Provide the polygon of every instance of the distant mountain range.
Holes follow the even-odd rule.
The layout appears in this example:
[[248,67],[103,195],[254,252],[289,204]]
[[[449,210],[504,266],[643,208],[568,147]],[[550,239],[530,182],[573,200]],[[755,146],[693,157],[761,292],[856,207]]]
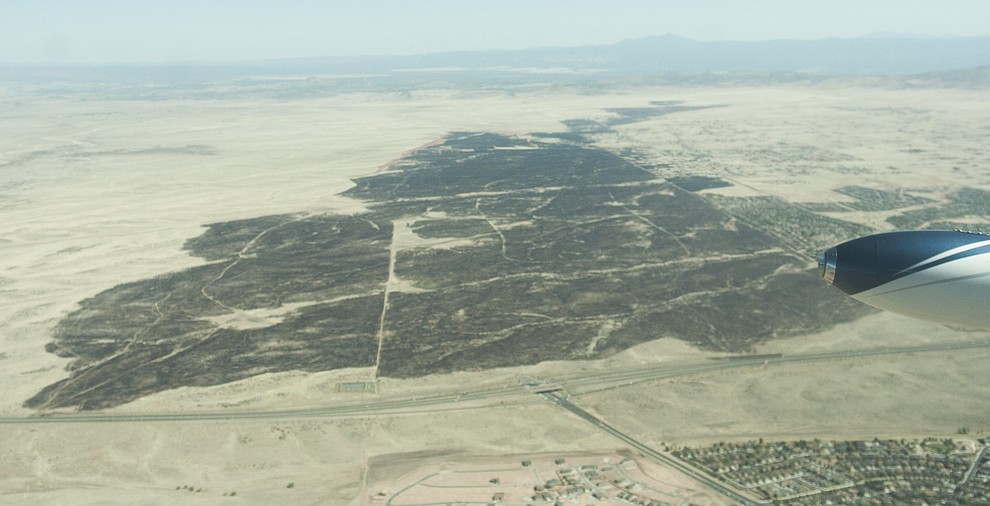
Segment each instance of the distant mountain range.
[[701,42],[673,35],[627,40],[608,45],[435,53],[412,56],[372,56],[304,58],[231,62],[207,62],[131,65],[81,66],[0,66],[0,81],[48,84],[69,81],[94,83],[190,85],[236,81],[242,84],[258,83],[255,78],[303,77],[334,78],[336,89],[408,89],[427,86],[490,85],[541,82],[571,83],[658,82],[700,83],[705,82],[738,82],[765,83],[853,76],[881,77],[896,84],[981,87],[990,86],[990,37],[931,37],[911,35],[883,34],[851,39],[740,41]]
[[439,69],[453,70],[542,69],[648,75],[690,75],[727,72],[792,73],[796,72],[828,76],[841,75],[906,75],[990,65],[990,37],[931,37],[886,34],[850,39],[739,41],[703,42],[672,35],[627,40],[611,45],[539,48],[505,51],[451,52],[414,56],[342,58],[318,58],[272,61],[274,65],[286,68],[336,69],[341,71],[364,72]]

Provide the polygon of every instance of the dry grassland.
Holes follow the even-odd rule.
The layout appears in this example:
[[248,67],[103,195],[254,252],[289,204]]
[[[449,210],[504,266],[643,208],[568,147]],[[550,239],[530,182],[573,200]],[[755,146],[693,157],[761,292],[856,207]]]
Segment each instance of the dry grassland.
[[[557,91],[527,94],[432,92],[397,95],[353,95],[303,101],[164,101],[74,100],[0,94],[0,245],[0,415],[31,416],[20,404],[43,387],[65,377],[68,360],[43,352],[54,325],[83,299],[116,285],[200,264],[180,248],[207,223],[279,213],[359,211],[362,204],[337,196],[353,177],[372,173],[402,152],[457,129],[510,133],[562,130],[561,119],[605,117],[604,108],[641,106],[652,100],[682,100],[692,105],[726,105],[622,126],[598,141],[605,148],[635,148],[644,159],[673,164],[674,173],[724,176],[738,185],[720,193],[768,194],[799,202],[842,201],[830,188],[851,185],[946,193],[964,184],[990,190],[989,101],[985,93],[957,90],[881,90],[849,86],[628,90],[600,96]],[[472,456],[551,452],[612,451],[621,445],[582,421],[536,399],[533,404],[390,416],[274,421],[153,423],[0,425],[0,502],[7,504],[358,504],[366,497],[368,459],[412,452],[448,452],[455,463]],[[988,351],[966,351],[776,366],[662,381],[571,399],[650,443],[695,444],[725,439],[949,435],[964,425],[978,436],[990,434]],[[370,368],[320,373],[281,373],[208,388],[185,388],[158,394],[110,411],[116,413],[307,407],[368,397],[376,394],[337,392],[338,383],[369,380]],[[516,383],[516,373],[541,378],[655,362],[704,361],[710,355],[666,339],[635,347],[601,362],[566,363],[380,382],[381,398],[423,395]],[[774,353],[986,338],[988,334],[963,332],[882,313],[817,335],[767,343],[758,352]],[[882,213],[861,213],[851,218],[874,227],[885,227]]]

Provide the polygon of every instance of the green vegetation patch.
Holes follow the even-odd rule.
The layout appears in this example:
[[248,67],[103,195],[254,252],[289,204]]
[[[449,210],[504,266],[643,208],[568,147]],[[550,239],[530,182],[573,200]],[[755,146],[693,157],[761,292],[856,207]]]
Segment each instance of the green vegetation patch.
[[[990,192],[974,188],[966,187],[947,196],[947,202],[943,202],[920,209],[906,211],[891,217],[886,220],[901,229],[931,228],[954,228],[955,223],[962,223],[965,230],[973,226],[966,226],[964,218],[973,216],[985,218],[990,216]],[[954,222],[953,218],[960,221]]]
[[677,177],[668,177],[667,181],[687,191],[695,192],[707,189],[720,188],[732,186],[732,184],[720,178],[704,176],[679,176]]
[[801,208],[776,197],[731,197],[712,194],[705,196],[708,200],[721,209],[751,226],[772,236],[792,250],[806,254],[813,258],[817,252],[833,245],[853,238],[871,233],[872,229],[866,226],[817,214]]
[[898,209],[906,207],[929,204],[933,200],[907,193],[902,190],[896,191],[879,190],[860,186],[845,186],[833,190],[838,193],[855,198],[855,202],[844,204],[852,209],[863,211],[882,211]]
[[[360,215],[277,215],[213,224],[185,247],[211,263],[154,278],[124,284],[89,298],[58,324],[48,351],[73,359],[68,378],[49,386],[24,403],[27,407],[100,409],[175,387],[214,385],[278,371],[320,371],[351,367],[375,367],[378,375],[401,377],[607,356],[637,344],[673,336],[712,350],[741,351],[767,339],[823,329],[870,311],[823,285],[782,237],[799,237],[810,243],[861,231],[842,221],[829,220],[773,200],[710,200],[690,191],[722,183],[709,179],[678,179],[687,189],[660,179],[611,152],[580,145],[480,133],[454,133],[442,144],[415,152],[389,172],[359,179],[347,195],[364,199],[370,211]],[[409,226],[416,240],[395,234],[395,225]]]

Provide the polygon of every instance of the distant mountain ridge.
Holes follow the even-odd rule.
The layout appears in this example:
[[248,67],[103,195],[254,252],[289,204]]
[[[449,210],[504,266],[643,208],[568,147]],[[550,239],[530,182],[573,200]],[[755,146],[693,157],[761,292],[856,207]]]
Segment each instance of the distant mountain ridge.
[[847,39],[740,41],[703,42],[669,34],[660,36],[625,40],[611,45],[535,48],[531,49],[437,53],[415,56],[298,59],[273,62],[287,66],[321,64],[357,71],[379,71],[440,68],[483,69],[512,68],[557,68],[623,74],[661,75],[686,75],[723,72],[799,72],[822,75],[902,75],[971,68],[990,64],[990,37],[933,37],[899,36],[895,34]]
[[0,66],[0,82],[50,85],[57,82],[87,83],[104,89],[106,84],[137,86],[136,96],[159,93],[140,88],[149,84],[200,88],[224,82],[242,86],[273,86],[270,78],[312,76],[317,81],[295,83],[288,92],[282,83],[274,93],[290,96],[331,91],[397,91],[429,87],[461,87],[547,83],[604,86],[617,83],[731,84],[736,83],[765,84],[846,77],[868,77],[890,86],[960,86],[982,88],[990,86],[990,37],[930,37],[884,34],[848,39],[737,41],[702,42],[670,34],[596,46],[550,47],[515,50],[463,51],[406,56],[319,57],[230,62],[189,62],[136,65]]

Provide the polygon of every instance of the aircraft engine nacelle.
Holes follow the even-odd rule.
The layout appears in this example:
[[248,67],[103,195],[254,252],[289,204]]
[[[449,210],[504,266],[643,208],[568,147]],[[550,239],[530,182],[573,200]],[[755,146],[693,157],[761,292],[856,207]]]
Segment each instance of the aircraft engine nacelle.
[[818,254],[819,272],[826,281],[859,301],[881,309],[934,321],[990,330],[990,235],[971,232],[939,230],[919,230],[875,234],[847,241]]

